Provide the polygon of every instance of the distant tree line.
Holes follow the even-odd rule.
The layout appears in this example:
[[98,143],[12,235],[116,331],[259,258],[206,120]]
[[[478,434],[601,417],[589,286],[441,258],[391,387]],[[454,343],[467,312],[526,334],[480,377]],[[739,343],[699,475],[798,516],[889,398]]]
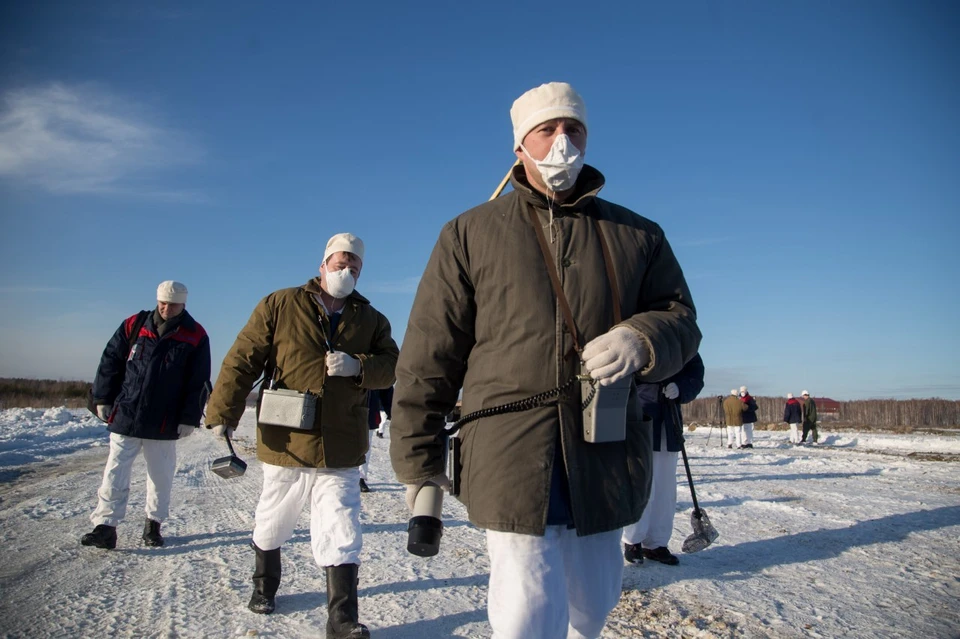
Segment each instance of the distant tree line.
[[[829,422],[833,421],[867,427],[886,428],[960,427],[960,401],[937,399],[915,399],[907,400],[877,399],[871,400],[839,401],[839,412],[831,413],[819,410],[819,420]],[[683,407],[684,421],[718,424],[723,418],[720,402],[726,397],[700,397]],[[758,405],[758,424],[781,424],[786,399],[774,397],[754,397]]]
[[[960,400],[924,399],[900,400],[883,399],[846,401],[839,402],[839,411],[835,413],[820,411],[820,420],[868,427],[887,428],[960,427]],[[92,385],[88,382],[27,379],[19,378],[0,378],[0,408],[29,407],[43,408],[61,406],[72,408],[86,407],[87,394]],[[683,407],[684,421],[691,422],[719,424],[722,419],[720,397],[700,397]],[[758,405],[758,424],[782,424],[785,399],[774,397],[755,397]],[[248,405],[255,404],[257,394],[255,390],[248,399]]]
[[0,407],[5,408],[25,407],[44,408],[63,406],[70,408],[86,407],[86,399],[91,386],[90,382],[27,379],[19,378],[0,378]]

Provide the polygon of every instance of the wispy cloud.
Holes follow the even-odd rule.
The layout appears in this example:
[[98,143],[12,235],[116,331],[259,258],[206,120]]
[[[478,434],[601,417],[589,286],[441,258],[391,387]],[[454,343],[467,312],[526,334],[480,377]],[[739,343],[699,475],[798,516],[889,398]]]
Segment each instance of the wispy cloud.
[[420,278],[419,276],[415,276],[392,281],[387,281],[373,282],[368,286],[359,285],[358,288],[363,292],[386,294],[392,293],[409,294],[416,293]]
[[181,189],[168,189],[158,182],[160,171],[198,162],[203,153],[181,133],[159,125],[140,108],[102,89],[91,86],[72,86],[56,83],[48,86],[10,90],[3,93],[0,111],[0,175],[44,188],[54,193],[111,193],[156,198],[197,199],[197,194]]

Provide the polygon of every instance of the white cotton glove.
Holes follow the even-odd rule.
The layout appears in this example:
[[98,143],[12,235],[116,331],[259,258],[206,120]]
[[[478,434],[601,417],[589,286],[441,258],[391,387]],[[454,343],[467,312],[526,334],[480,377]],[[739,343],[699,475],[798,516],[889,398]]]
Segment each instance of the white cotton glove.
[[197,430],[197,427],[195,426],[184,424],[178,424],[178,438],[182,439],[191,435]]
[[622,326],[618,326],[587,343],[582,352],[584,366],[591,377],[603,386],[612,384],[644,368],[651,361],[644,339],[635,330]]
[[450,481],[445,472],[412,484],[407,484],[405,497],[407,506],[411,513],[413,512],[417,495],[424,484],[431,482],[435,484],[445,491],[450,491]]
[[679,398],[679,389],[676,383],[671,382],[665,386],[663,390],[663,395],[670,400]]
[[113,406],[109,404],[96,405],[96,409],[98,418],[105,422],[107,422],[111,413],[112,413]]
[[328,376],[354,377],[359,375],[361,371],[361,367],[359,359],[353,357],[348,354],[337,351],[326,354],[326,367]]
[[235,427],[229,427],[225,425],[208,425],[208,428],[211,429],[214,435],[219,438],[227,436],[228,434],[231,439],[236,429]]

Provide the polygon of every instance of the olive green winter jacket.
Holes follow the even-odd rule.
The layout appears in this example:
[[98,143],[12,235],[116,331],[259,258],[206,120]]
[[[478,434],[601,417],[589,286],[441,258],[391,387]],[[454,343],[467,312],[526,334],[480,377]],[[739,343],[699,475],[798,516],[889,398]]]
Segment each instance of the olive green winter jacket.
[[335,468],[354,467],[362,464],[369,445],[367,419],[367,390],[388,388],[393,384],[398,353],[388,320],[356,291],[347,297],[337,331],[330,339],[334,349],[357,357],[362,364],[359,378],[327,377],[325,363],[330,322],[315,296],[320,290],[320,278],[314,278],[302,287],[278,290],[261,300],[225,358],[207,408],[206,424],[236,426],[245,408],[245,401],[258,377],[265,371],[269,379],[277,368],[280,387],[319,395],[314,429],[309,431],[259,424],[257,454],[259,460],[272,465]]
[[[558,387],[579,372],[579,363],[552,289],[547,269],[556,269],[584,343],[608,331],[614,324],[612,292],[606,274],[599,238],[590,217],[597,216],[612,254],[624,324],[642,335],[651,353],[651,363],[635,377],[639,382],[658,382],[678,372],[697,351],[701,337],[687,283],[660,226],[630,211],[595,196],[605,181],[597,170],[587,166],[582,171],[572,196],[562,205],[555,204],[552,230],[544,197],[528,187],[522,166],[513,170],[513,191],[463,214],[444,225],[419,285],[398,364],[391,428],[391,459],[400,482],[412,483],[443,472],[443,442],[438,436],[462,389],[462,414],[515,401]],[[579,385],[556,405],[480,419],[462,428],[463,485],[460,496],[474,525],[495,530],[542,535],[545,529],[556,446],[561,446],[575,527],[580,536],[613,530],[638,520],[649,495],[650,433],[642,427],[634,389],[628,407],[626,442],[590,444],[583,440]],[[528,212],[528,203],[536,211],[553,253],[550,266],[545,263]]]

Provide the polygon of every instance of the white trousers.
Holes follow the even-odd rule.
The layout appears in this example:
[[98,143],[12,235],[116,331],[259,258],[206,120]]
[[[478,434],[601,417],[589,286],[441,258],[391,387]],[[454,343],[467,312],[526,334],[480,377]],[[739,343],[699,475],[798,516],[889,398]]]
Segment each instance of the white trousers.
[[625,544],[640,544],[646,548],[667,547],[672,534],[677,501],[677,466],[679,453],[666,451],[666,436],[661,434],[661,451],[654,451],[652,455],[652,481],[650,497],[639,521],[631,525],[624,527],[621,540]]
[[373,443],[374,430],[369,430],[368,440],[369,442],[369,446],[368,451],[365,457],[364,463],[361,465],[359,470],[360,476],[365,482],[368,478],[369,464]]
[[487,530],[486,536],[490,565],[490,576],[488,592],[488,615],[495,639],[594,639],[599,637],[609,613],[619,601],[622,583],[623,563],[619,542],[620,530],[578,537],[575,530],[560,526],[547,526],[544,537]]
[[728,445],[732,445],[736,448],[743,444],[742,426],[733,426],[727,425],[727,441]]
[[254,543],[262,550],[277,549],[291,537],[304,506],[309,501],[311,506],[310,521],[311,546],[315,560],[320,567],[348,564],[360,564],[362,537],[360,525],[361,497],[359,486],[359,472],[357,468],[337,469],[287,467],[263,464],[263,487],[255,513]]
[[800,430],[799,432],[800,424],[798,423],[789,423],[790,431],[790,443],[799,443],[800,439]]
[[161,523],[168,517],[171,492],[176,468],[176,440],[151,440],[110,433],[110,447],[101,485],[98,491],[98,505],[89,518],[94,525],[116,526],[125,518],[133,462],[142,449],[147,469],[145,517]]
[[381,410],[381,421],[378,427],[377,432],[382,436],[384,435],[390,424],[390,421],[385,412]]
[[753,438],[754,423],[743,423],[743,430],[742,445],[752,444]]

